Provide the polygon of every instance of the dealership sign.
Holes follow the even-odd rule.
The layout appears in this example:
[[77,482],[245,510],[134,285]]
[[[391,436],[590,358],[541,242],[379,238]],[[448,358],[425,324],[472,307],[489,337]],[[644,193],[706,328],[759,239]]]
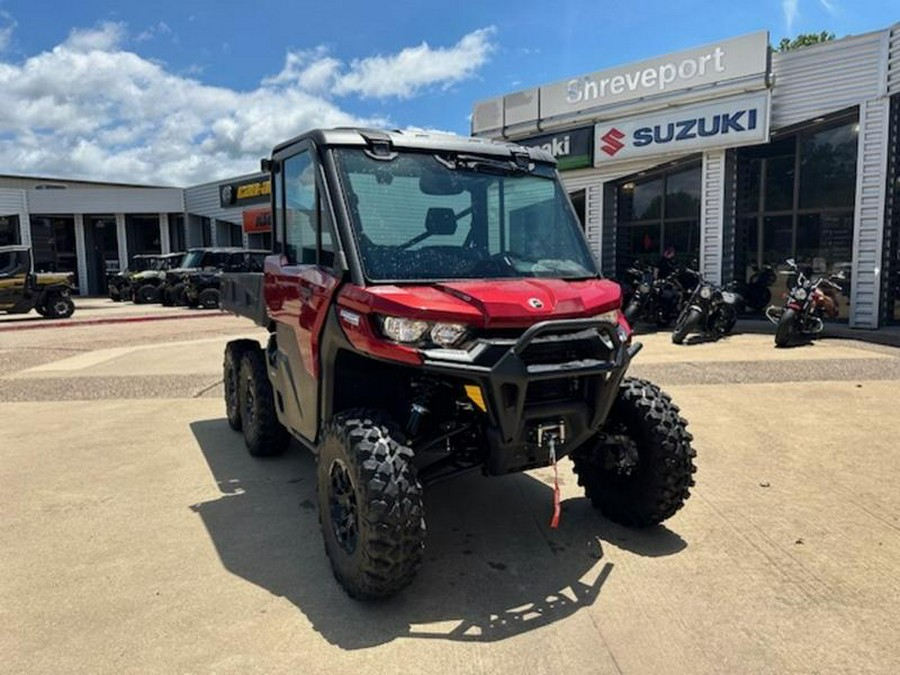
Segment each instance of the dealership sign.
[[250,234],[272,232],[271,208],[267,207],[253,209],[247,209],[242,212],[242,218],[243,232]]
[[740,146],[767,142],[769,137],[769,93],[763,93],[723,99],[713,102],[676,108],[648,115],[596,124],[594,158],[595,167],[614,161],[674,153],[694,152],[708,149]]
[[540,112],[543,119],[694,88],[720,84],[732,80],[754,80],[748,86],[765,87],[768,67],[768,32],[762,31],[717,43],[582,76],[540,87]]
[[270,179],[253,179],[232,183],[224,184],[219,186],[220,205],[223,209],[247,204],[264,203],[269,201],[271,191],[270,186]]
[[552,134],[548,134],[516,141],[521,145],[540,148],[546,151],[556,159],[560,171],[592,166],[593,152],[594,127],[590,126]]

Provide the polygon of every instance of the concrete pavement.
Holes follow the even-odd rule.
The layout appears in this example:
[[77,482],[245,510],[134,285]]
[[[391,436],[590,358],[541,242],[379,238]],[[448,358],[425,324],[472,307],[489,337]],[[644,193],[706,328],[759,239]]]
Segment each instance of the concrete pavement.
[[895,408],[900,350],[829,339],[790,350],[774,350],[770,335],[735,336],[723,342],[675,347],[664,333],[646,336],[633,373],[658,375],[689,420],[698,453],[697,485],[685,508],[662,526],[634,532],[601,519],[583,498],[567,461],[560,465],[564,510],[560,529],[549,530],[552,496],[548,469],[493,480],[471,475],[433,487],[427,492],[428,534],[426,563],[411,589],[387,602],[361,604],[348,599],[332,579],[319,534],[312,457],[296,446],[276,460],[254,460],[225,422],[220,385],[221,346],[231,336],[259,336],[248,322],[226,317],[209,322],[162,322],[138,331],[126,325],[34,332],[31,342],[20,334],[0,336],[0,360],[10,374],[0,382],[0,540],[0,670],[7,672],[154,672],[451,673],[623,673],[898,672],[900,616],[900,497],[894,479],[900,469]]

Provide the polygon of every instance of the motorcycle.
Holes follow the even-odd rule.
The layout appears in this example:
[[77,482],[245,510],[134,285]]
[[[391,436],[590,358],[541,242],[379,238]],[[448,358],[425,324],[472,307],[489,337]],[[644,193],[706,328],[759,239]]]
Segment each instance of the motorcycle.
[[704,280],[698,271],[685,270],[695,276],[696,282],[694,289],[681,310],[672,334],[672,343],[681,345],[690,333],[700,333],[707,336],[718,338],[728,334],[732,331],[737,320],[738,310],[744,299],[737,293]]
[[756,311],[760,311],[766,308],[770,304],[772,296],[771,291],[769,287],[776,281],[776,273],[771,265],[765,264],[761,267],[754,265],[752,269],[753,271],[745,287],[743,294],[747,308]]
[[843,272],[814,279],[806,275],[793,259],[789,259],[785,262],[791,269],[791,279],[790,290],[785,295],[785,303],[783,307],[769,306],[766,311],[767,318],[776,325],[775,343],[776,347],[786,347],[799,336],[813,336],[824,331],[824,318],[836,318],[839,314],[838,302],[834,296],[836,291],[841,291],[843,287],[837,282],[845,279]]
[[667,327],[677,317],[683,302],[684,288],[676,273],[664,279],[655,279],[653,268],[636,266],[627,270],[627,275],[632,281],[632,292],[624,313],[627,320],[631,326],[640,321],[654,323],[661,328]]

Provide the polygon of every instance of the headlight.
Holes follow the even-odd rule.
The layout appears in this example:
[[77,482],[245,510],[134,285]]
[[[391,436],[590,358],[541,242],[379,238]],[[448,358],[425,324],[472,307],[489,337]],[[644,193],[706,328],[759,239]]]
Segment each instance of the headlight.
[[709,299],[712,295],[712,291],[711,287],[707,286],[703,286],[700,291],[700,297],[704,299]]
[[466,328],[463,324],[447,323],[437,323],[432,327],[430,332],[431,340],[438,346],[447,348],[452,346],[457,343],[466,332]]
[[602,321],[614,324],[618,323],[618,310],[611,310],[595,316],[594,318]]
[[797,300],[804,301],[807,297],[807,290],[804,288],[797,288],[794,292],[794,296]]
[[423,337],[430,327],[428,323],[424,321],[388,316],[381,319],[382,330],[387,337],[397,342],[406,343],[414,343],[419,341]]

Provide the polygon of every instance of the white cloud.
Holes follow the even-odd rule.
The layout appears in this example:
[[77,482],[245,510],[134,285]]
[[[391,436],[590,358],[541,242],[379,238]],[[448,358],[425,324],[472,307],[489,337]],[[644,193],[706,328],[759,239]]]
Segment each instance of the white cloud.
[[[334,99],[336,89],[344,95],[409,97],[429,87],[443,88],[473,75],[488,56],[492,28],[473,32],[450,48],[432,48],[425,44],[393,54],[355,61],[348,66],[322,48],[288,53],[282,71],[247,92],[207,85],[194,77],[173,73],[163,65],[122,48],[129,36],[123,24],[107,22],[91,29],[73,29],[66,40],[52,49],[15,63],[0,59],[0,100],[16,102],[0,108],[0,163],[7,172],[185,186],[252,171],[274,144],[310,128],[347,125],[388,126],[388,119],[357,116],[341,107]],[[159,23],[153,31],[158,35],[166,32]]]
[[4,52],[8,49],[11,43],[13,34],[17,26],[17,22],[7,12],[0,10],[0,52]]
[[788,32],[792,31],[794,22],[798,15],[798,0],[782,0],[782,8]]
[[836,5],[833,1],[827,0],[820,0],[820,4],[825,8],[828,13],[834,15],[837,9]]
[[472,76],[486,61],[492,49],[491,37],[495,31],[493,26],[475,31],[465,36],[453,47],[433,49],[425,42],[417,46],[404,49],[397,54],[386,56],[381,55],[353,61],[349,71],[340,77],[336,84],[336,92],[340,94],[356,93],[364,97],[389,97],[409,98],[427,87],[438,84],[444,88]]

